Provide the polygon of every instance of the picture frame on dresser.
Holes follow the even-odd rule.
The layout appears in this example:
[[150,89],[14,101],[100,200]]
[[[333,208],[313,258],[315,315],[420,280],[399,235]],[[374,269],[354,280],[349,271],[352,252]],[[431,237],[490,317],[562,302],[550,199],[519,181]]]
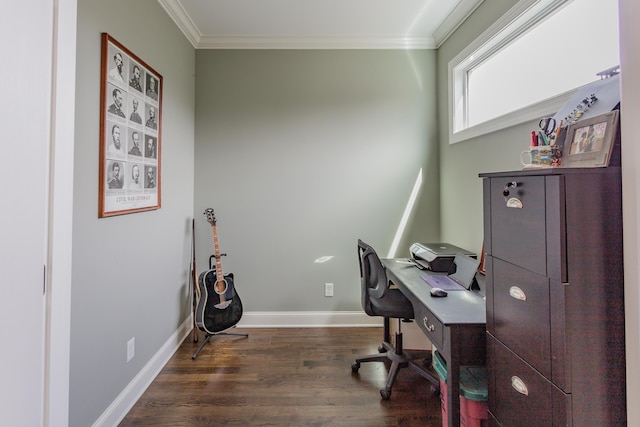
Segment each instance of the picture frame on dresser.
[[107,33],[102,33],[101,46],[100,95],[100,140],[98,217],[101,218],[160,209],[161,205],[161,148],[163,77],[143,60]]
[[614,145],[618,136],[619,124],[619,110],[613,110],[611,112],[576,122],[568,126],[564,146],[561,167],[567,168],[584,167],[605,167],[609,166]]

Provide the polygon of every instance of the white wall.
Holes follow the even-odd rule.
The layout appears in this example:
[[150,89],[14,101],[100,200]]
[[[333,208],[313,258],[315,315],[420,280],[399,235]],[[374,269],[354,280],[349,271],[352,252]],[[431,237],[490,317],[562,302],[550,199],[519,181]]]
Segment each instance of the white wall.
[[[0,91],[6,101],[0,108],[0,127],[3,131],[3,141],[0,145],[0,157],[4,160],[0,175],[5,184],[0,191],[3,202],[3,212],[0,224],[0,269],[3,295],[0,304],[0,339],[19,351],[5,352],[0,369],[0,412],[4,425],[64,425],[68,424],[69,342],[69,309],[70,301],[73,144],[75,65],[75,0],[58,0],[47,5],[32,1],[16,3],[3,10],[9,17],[0,29],[0,42],[4,56],[11,65],[0,69]],[[43,270],[45,264],[47,269],[46,279]]]
[[622,74],[621,80],[622,90],[621,128],[622,136],[623,213],[624,227],[625,298],[625,307],[627,367],[627,396],[628,426],[640,425],[640,408],[637,404],[640,398],[640,292],[638,288],[638,280],[640,276],[640,255],[638,243],[640,239],[640,201],[638,194],[640,187],[640,150],[636,141],[640,128],[638,120],[640,113],[640,61],[638,41],[640,37],[640,29],[637,24],[640,20],[640,6],[636,0],[620,0],[620,51]]
[[[45,342],[44,323],[45,315],[44,270],[47,260],[48,179],[52,89],[52,44],[40,42],[52,39],[54,16],[53,5],[30,0],[18,3],[11,7],[12,17],[0,27],[0,40],[5,66],[0,67],[0,91],[4,101],[0,107],[0,128],[2,132],[0,178],[3,184],[0,190],[2,209],[0,225],[0,271],[2,287],[0,302],[0,338],[4,349],[0,366],[0,411],[2,422],[11,425],[39,425],[42,421],[44,406],[43,394],[45,373]],[[35,8],[40,10],[39,14],[31,16]]]

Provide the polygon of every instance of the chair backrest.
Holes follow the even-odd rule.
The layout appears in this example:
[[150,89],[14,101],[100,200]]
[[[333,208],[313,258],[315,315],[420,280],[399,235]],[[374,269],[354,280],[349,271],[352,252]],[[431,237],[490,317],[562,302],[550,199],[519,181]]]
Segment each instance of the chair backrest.
[[373,247],[358,239],[358,255],[360,268],[361,286],[361,300],[364,311],[369,315],[374,316],[379,314],[374,312],[371,303],[371,298],[381,299],[384,296],[388,288],[388,282],[385,269],[379,257]]

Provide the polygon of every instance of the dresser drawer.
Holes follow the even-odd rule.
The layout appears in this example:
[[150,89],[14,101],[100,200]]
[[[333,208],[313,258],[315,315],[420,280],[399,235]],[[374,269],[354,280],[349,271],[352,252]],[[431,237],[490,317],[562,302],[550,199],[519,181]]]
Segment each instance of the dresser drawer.
[[484,195],[485,235],[486,253],[537,273],[563,282],[567,282],[566,247],[566,221],[565,179],[561,176],[533,176],[496,177],[484,180]]
[[424,333],[425,333],[433,345],[441,349],[443,345],[443,324],[427,309],[423,306],[420,306],[417,311],[415,306],[414,309],[414,317],[416,322]]
[[494,178],[490,180],[490,221],[491,243],[490,254],[496,257],[521,266],[542,275],[546,275],[546,227],[545,176],[531,176],[530,177]]
[[551,378],[551,337],[550,296],[549,279],[498,259],[492,258],[493,285],[492,304],[487,304],[489,321],[489,332],[502,342],[546,377]]
[[571,405],[571,396],[562,392],[530,366],[490,335],[487,340],[488,346],[488,359],[490,382],[489,410],[502,426],[560,426],[571,425],[570,409]]

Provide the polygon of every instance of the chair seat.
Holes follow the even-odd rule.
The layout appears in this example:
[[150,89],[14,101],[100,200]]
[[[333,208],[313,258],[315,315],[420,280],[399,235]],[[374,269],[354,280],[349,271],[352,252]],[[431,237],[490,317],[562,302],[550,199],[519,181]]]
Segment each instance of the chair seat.
[[410,302],[399,289],[388,289],[382,299],[370,298],[371,310],[373,312],[368,314],[372,315],[392,318],[411,319],[415,318],[412,304]]

